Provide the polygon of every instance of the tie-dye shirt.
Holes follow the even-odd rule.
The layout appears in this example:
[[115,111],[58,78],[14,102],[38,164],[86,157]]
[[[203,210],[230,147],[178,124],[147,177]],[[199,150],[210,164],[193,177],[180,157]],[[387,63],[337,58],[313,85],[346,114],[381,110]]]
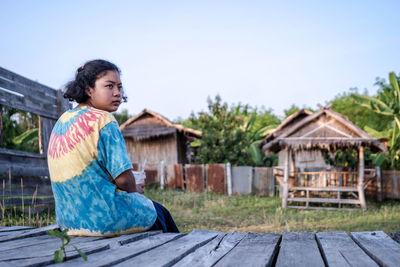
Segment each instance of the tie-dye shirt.
[[117,190],[115,185],[110,182],[110,176],[114,179],[123,172],[133,167],[127,153],[126,145],[115,119],[109,112],[85,106],[67,111],[59,118],[54,127],[50,138],[48,152],[48,163],[53,192],[55,200],[56,218],[57,224],[63,229],[68,229],[68,235],[103,236],[110,236],[148,230],[154,223],[157,215],[152,202],[144,196],[138,193],[129,193]]

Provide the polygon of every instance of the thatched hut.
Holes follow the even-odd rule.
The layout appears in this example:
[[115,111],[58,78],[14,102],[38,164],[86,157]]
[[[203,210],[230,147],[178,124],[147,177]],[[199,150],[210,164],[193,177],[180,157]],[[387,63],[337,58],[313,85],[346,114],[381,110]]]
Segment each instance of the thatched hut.
[[155,112],[145,109],[139,114],[129,119],[120,126],[121,131],[127,145],[127,149],[133,163],[143,163],[146,159],[149,164],[158,164],[162,161],[166,164],[175,164],[179,163],[183,164],[188,162],[188,153],[190,153],[190,142],[194,141],[194,138],[201,138],[201,131],[194,130],[171,122],[166,118]]
[[[269,133],[260,145],[265,154],[274,153],[279,152],[279,161],[283,169],[283,178],[280,182],[282,186],[282,206],[287,207],[287,201],[302,202],[306,202],[307,208],[309,202],[323,202],[343,204],[359,204],[362,208],[366,208],[364,193],[364,148],[369,147],[373,152],[386,151],[386,147],[377,140],[371,137],[352,123],[343,115],[333,111],[329,107],[320,107],[320,110],[314,113],[306,110],[301,110],[289,117],[277,128],[273,131]],[[343,178],[343,172],[340,180],[338,175],[330,176],[333,172],[318,172],[318,175],[314,175],[312,183],[304,173],[306,173],[305,168],[327,168],[322,156],[322,151],[334,152],[338,148],[354,148],[358,149],[359,159],[358,171],[355,179],[351,181],[347,178]],[[308,197],[302,199],[294,197],[288,198],[289,191],[293,192],[298,191],[306,191],[308,196],[310,191],[323,191],[338,192],[338,199],[334,200],[330,199],[311,199]],[[350,200],[340,199],[340,192],[358,192],[358,200]],[[293,177],[293,183],[289,186],[289,176]]]

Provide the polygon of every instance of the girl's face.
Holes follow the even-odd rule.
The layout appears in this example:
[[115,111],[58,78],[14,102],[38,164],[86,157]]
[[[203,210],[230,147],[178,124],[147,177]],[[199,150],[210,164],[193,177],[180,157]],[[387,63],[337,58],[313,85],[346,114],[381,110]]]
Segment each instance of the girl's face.
[[107,111],[112,112],[116,111],[121,103],[122,97],[122,82],[121,84],[119,73],[115,71],[106,71],[104,75],[96,80],[94,88],[89,87],[86,92],[89,98],[86,104],[95,108]]

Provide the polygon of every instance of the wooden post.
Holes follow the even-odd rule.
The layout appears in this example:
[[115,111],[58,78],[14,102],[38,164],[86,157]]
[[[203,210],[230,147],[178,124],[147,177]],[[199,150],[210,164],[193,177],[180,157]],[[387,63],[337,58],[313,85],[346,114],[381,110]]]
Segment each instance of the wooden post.
[[160,178],[160,188],[163,189],[164,189],[165,185],[165,167],[164,162],[165,161],[161,160],[159,168],[160,168],[159,172]]
[[284,181],[282,201],[282,208],[287,208],[288,196],[289,186],[288,182],[289,172],[289,163],[291,155],[290,148],[288,147],[286,147],[286,156],[284,168]]
[[226,165],[226,170],[227,186],[227,191],[229,196],[232,195],[232,185],[231,168],[231,164],[228,162]]
[[376,166],[375,168],[376,172],[376,176],[377,192],[377,199],[380,203],[383,199],[382,188],[382,184],[381,171],[379,166]]
[[359,148],[359,172],[358,191],[361,208],[364,210],[366,210],[366,202],[364,192],[364,148],[365,147],[361,146]]

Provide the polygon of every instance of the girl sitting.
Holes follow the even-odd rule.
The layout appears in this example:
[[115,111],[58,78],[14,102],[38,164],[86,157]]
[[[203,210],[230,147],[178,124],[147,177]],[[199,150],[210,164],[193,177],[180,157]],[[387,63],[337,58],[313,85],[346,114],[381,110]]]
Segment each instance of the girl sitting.
[[60,117],[54,127],[50,138],[48,152],[48,163],[53,192],[55,200],[56,220],[58,225],[63,229],[68,229],[68,235],[101,236],[111,236],[149,230],[161,230],[165,232],[179,232],[167,209],[142,195],[143,191],[141,185],[136,185],[132,172],[132,164],[127,152],[126,145],[116,120],[110,112],[116,111],[123,100],[126,100],[122,88],[119,68],[110,62],[102,60],[94,60],[88,62],[78,69],[74,80],[67,84],[64,97],[79,104],[75,108],[67,111]]

